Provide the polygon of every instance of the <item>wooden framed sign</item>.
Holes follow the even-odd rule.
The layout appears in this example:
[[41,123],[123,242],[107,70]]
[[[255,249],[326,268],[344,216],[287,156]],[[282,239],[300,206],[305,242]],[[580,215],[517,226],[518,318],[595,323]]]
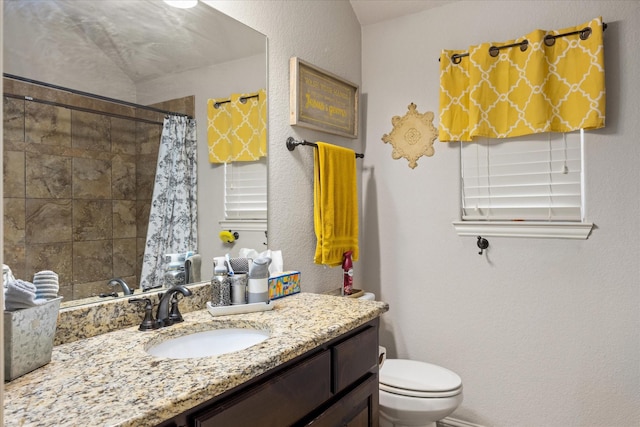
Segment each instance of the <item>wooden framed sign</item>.
[[358,109],[359,87],[350,82],[309,64],[293,56],[290,60],[290,124],[356,139],[358,135]]

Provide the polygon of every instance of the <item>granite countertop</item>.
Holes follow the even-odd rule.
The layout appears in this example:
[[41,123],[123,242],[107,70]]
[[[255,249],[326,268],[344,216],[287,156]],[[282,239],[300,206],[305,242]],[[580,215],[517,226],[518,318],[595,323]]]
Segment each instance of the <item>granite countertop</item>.
[[[151,332],[141,332],[134,327],[124,329],[54,347],[50,363],[5,385],[4,402],[5,425],[35,426],[40,425],[71,426],[81,425],[142,427],[155,425],[202,403],[377,317],[389,309],[386,303],[307,293],[301,293],[274,301],[274,309],[270,311],[214,317],[205,309],[184,314],[185,322]],[[193,359],[163,359],[147,355],[145,348],[164,339],[213,328],[221,327],[249,327],[269,330],[271,335],[267,340],[250,348],[229,354]]]

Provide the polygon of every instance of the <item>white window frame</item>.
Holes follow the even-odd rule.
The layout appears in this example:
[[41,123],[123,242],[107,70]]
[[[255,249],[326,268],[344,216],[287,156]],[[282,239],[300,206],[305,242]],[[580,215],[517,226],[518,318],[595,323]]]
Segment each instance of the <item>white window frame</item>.
[[[239,231],[266,231],[267,227],[267,166],[266,157],[253,162],[237,162],[224,164],[224,219],[219,221],[221,229],[231,229]],[[254,182],[246,186],[246,172],[259,176]],[[234,194],[235,190],[240,190],[240,194]],[[245,210],[242,205],[251,206]]]
[[[559,220],[552,218],[545,220],[507,220],[503,219],[493,220],[489,218],[481,220],[463,220],[464,201],[465,195],[462,180],[462,150],[461,154],[461,169],[460,174],[461,178],[460,191],[461,199],[460,220],[452,222],[458,236],[487,236],[510,237],[552,238],[575,239],[587,239],[593,227],[592,223],[585,221],[585,189],[584,135],[584,131],[580,130],[580,191],[581,195],[580,202],[580,218],[572,220]],[[472,142],[461,142],[461,151],[463,144],[475,144]]]

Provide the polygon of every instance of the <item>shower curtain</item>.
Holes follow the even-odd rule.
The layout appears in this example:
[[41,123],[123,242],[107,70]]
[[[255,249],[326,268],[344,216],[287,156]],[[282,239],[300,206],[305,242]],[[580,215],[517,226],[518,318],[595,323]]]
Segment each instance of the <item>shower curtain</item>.
[[144,290],[164,285],[164,275],[166,264],[163,258],[163,254],[174,253],[197,252],[197,177],[196,120],[175,116],[168,116],[164,121],[160,145],[151,207],[140,283],[140,287]]

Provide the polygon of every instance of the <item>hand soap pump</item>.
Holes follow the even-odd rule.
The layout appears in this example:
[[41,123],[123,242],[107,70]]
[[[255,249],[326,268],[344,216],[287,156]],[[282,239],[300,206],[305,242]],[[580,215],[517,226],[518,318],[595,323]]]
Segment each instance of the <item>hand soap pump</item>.
[[256,303],[263,302],[268,303],[269,299],[269,295],[268,282],[269,272],[268,268],[271,262],[271,258],[267,257],[254,259],[249,272],[248,287],[248,303]]
[[343,271],[343,280],[342,295],[351,295],[353,291],[353,272],[352,251],[346,251],[343,255],[343,261],[342,265]]
[[226,266],[224,257],[214,257],[214,274],[211,282],[212,288],[212,293],[211,306],[225,306],[230,305],[231,299],[230,282],[228,276],[228,271]]

